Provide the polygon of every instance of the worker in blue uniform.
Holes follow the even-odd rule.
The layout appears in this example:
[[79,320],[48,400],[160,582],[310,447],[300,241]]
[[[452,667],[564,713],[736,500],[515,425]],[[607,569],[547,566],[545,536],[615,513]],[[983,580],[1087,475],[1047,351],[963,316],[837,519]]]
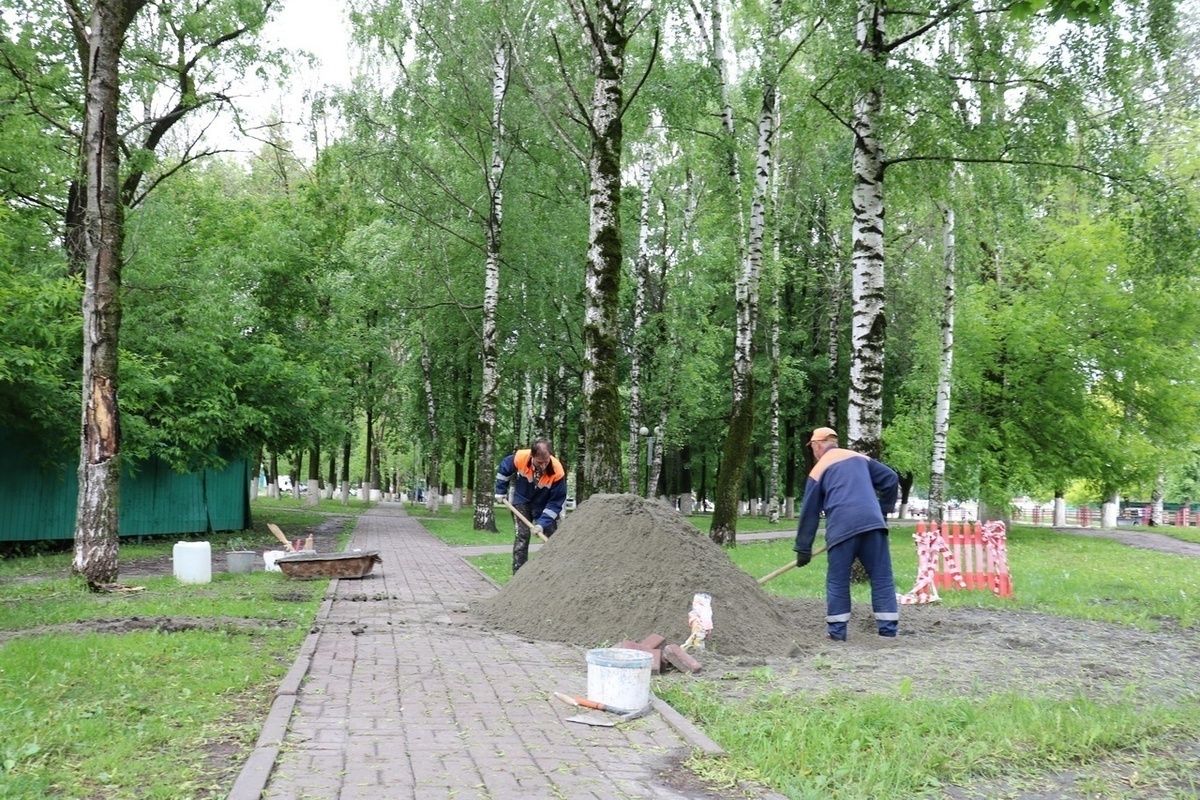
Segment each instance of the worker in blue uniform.
[[812,447],[816,462],[808,477],[802,502],[794,549],[797,554],[797,567],[803,567],[811,561],[813,544],[822,512],[826,517],[825,534],[828,560],[826,582],[828,635],[832,640],[845,641],[851,613],[851,567],[857,557],[870,577],[873,612],[879,635],[893,638],[898,632],[898,605],[892,568],[886,515],[894,509],[898,494],[899,476],[891,468],[865,455],[838,447],[837,434],[832,428],[822,427],[815,430],[808,444]]
[[512,506],[534,525],[530,528],[514,517],[516,531],[513,552],[513,574],[527,561],[531,535],[549,537],[556,531],[567,495],[567,481],[564,467],[554,455],[549,440],[538,438],[530,449],[522,449],[505,457],[498,467],[494,489],[496,503],[502,503],[507,494],[510,482],[515,477]]

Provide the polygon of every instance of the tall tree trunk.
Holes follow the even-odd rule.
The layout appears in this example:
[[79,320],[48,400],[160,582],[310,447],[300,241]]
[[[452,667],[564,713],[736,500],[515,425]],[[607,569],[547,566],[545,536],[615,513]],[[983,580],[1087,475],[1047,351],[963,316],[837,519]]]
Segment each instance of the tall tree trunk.
[[645,149],[639,171],[640,175],[641,202],[639,212],[639,227],[638,250],[634,265],[635,293],[631,353],[629,403],[629,448],[628,452],[629,474],[628,492],[635,494],[639,492],[641,472],[639,468],[640,432],[642,421],[641,380],[643,363],[647,360],[649,349],[647,340],[650,336],[644,329],[647,313],[648,287],[650,264],[650,212],[652,163],[649,147]]
[[340,488],[342,503],[344,506],[349,504],[349,468],[352,444],[350,434],[347,433],[343,442],[341,467],[340,474]]
[[117,580],[118,567],[120,476],[122,466],[118,398],[118,355],[121,314],[120,296],[123,240],[123,209],[120,196],[120,155],[117,122],[119,103],[119,62],[126,31],[140,4],[109,0],[95,0],[87,36],[88,61],[83,150],[86,187],[83,244],[86,277],[82,304],[83,324],[82,417],[78,478],[79,486],[72,567],[94,589]]
[[1165,474],[1161,472],[1157,475],[1154,487],[1151,494],[1151,513],[1150,524],[1157,526],[1161,526],[1164,522],[1164,509],[1163,504],[1165,493]]
[[305,502],[307,506],[318,506],[320,501],[320,493],[319,489],[320,475],[320,456],[319,445],[315,445],[310,449]]
[[375,426],[373,445],[371,451],[371,459],[369,467],[370,473],[370,482],[369,500],[377,500],[376,492],[382,492],[381,467],[381,457],[380,452],[382,448],[383,433],[381,424]]
[[493,491],[497,464],[495,460],[495,435],[499,388],[498,371],[498,340],[497,317],[499,290],[503,209],[502,179],[504,168],[504,105],[511,73],[509,43],[502,40],[493,51],[493,102],[491,128],[492,148],[490,167],[487,177],[489,200],[488,216],[485,225],[485,277],[481,345],[481,386],[479,412],[475,427],[477,446],[476,457],[473,529],[497,532],[493,507]]
[[[881,146],[876,137],[875,125],[882,106],[881,77],[869,81],[863,95],[854,102],[852,126],[854,133],[853,156],[854,183],[852,193],[853,214],[852,355],[846,440],[851,448],[876,458],[882,454],[882,395],[886,318],[884,312],[884,170]],[[857,46],[867,62],[878,65],[883,63],[884,18],[882,4],[877,0],[860,0],[857,28]]]
[[[372,467],[375,455],[375,423],[374,404],[370,403],[366,411],[366,421],[364,467],[364,472],[360,489],[361,498],[365,501],[369,501],[371,492],[374,487],[371,482],[372,476]],[[370,371],[370,364],[368,364],[368,375]]]
[[751,205],[749,236],[742,268],[735,290],[736,333],[733,373],[733,401],[728,435],[723,450],[710,537],[717,544],[736,544],[736,532],[739,492],[748,458],[754,423],[754,406],[753,347],[759,300],[759,290],[767,200],[770,183],[775,122],[777,67],[776,50],[779,36],[781,0],[772,0],[769,38],[764,45],[763,64],[763,94],[758,126],[755,184]]
[[437,515],[440,499],[440,475],[441,471],[439,439],[437,425],[436,400],[432,379],[432,366],[427,339],[422,331],[420,336],[421,352],[421,365],[425,389],[427,423],[430,433],[430,454],[428,474],[432,489],[426,496],[426,510],[432,514]]
[[942,523],[945,512],[945,479],[947,455],[947,442],[951,400],[951,386],[954,340],[956,250],[955,237],[955,216],[953,208],[946,206],[943,210],[943,254],[944,276],[943,307],[941,322],[941,349],[936,397],[931,472],[928,508],[929,519],[934,522]]
[[[780,519],[780,457],[781,453],[780,430],[781,419],[780,398],[781,362],[779,346],[780,335],[782,280],[781,238],[778,232],[778,209],[780,148],[777,138],[772,153],[771,188],[771,209],[774,233],[772,242],[771,283],[772,297],[770,319],[769,357],[771,370],[770,379],[770,468],[767,492],[768,496],[767,513],[770,524],[777,524]],[[780,127],[779,98],[776,94],[776,131]]]
[[619,434],[622,412],[617,373],[619,350],[619,295],[622,265],[622,249],[620,207],[623,130],[625,50],[630,37],[625,28],[630,4],[603,0],[594,5],[594,15],[590,15],[580,0],[570,2],[590,46],[594,79],[589,120],[589,240],[584,286],[583,426],[587,445],[582,457],[585,482],[577,495],[584,498],[595,492],[618,493],[621,489],[621,459]]

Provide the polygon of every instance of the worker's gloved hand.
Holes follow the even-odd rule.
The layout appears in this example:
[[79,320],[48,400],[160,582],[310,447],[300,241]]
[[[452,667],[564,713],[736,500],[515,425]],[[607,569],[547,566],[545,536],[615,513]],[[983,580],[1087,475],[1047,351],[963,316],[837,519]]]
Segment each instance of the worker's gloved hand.
[[506,495],[501,493],[495,493],[494,496],[494,502],[497,504],[503,504],[504,500],[506,499]]
[[540,524],[536,524],[531,527],[531,532],[534,537],[541,538],[543,534],[543,528]]
[[810,563],[812,556],[811,552],[799,551],[797,552],[796,565],[798,567],[803,567]]

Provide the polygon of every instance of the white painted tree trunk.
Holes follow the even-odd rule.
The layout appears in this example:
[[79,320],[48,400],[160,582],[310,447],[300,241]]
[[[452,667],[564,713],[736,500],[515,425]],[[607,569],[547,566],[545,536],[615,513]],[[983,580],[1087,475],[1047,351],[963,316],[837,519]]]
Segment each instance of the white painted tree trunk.
[[[846,440],[851,448],[876,458],[881,454],[883,372],[886,320],[884,308],[884,175],[881,145],[876,137],[875,125],[882,107],[882,91],[879,83],[869,83],[854,103],[851,127],[854,131],[852,204],[853,208],[852,241],[852,352]],[[857,46],[866,61],[878,63],[883,59],[884,18],[881,7],[871,0],[861,0],[857,28]]]
[[943,306],[941,324],[941,349],[936,397],[928,513],[930,520],[939,523],[944,519],[945,507],[945,479],[947,460],[947,443],[951,398],[951,386],[954,340],[954,320],[956,301],[955,288],[956,262],[955,216],[953,207],[947,206],[943,208],[943,260],[944,270],[943,293]]
[[1101,524],[1104,529],[1115,529],[1117,526],[1117,521],[1120,503],[1120,493],[1114,492],[1111,498],[1102,505]]
[[1165,474],[1160,472],[1157,477],[1155,485],[1151,495],[1152,506],[1151,513],[1151,521],[1154,525],[1159,526],[1164,524],[1164,509],[1163,505],[1165,492]]
[[1066,509],[1065,498],[1061,496],[1054,497],[1053,514],[1053,525],[1056,527],[1064,527],[1066,524]]

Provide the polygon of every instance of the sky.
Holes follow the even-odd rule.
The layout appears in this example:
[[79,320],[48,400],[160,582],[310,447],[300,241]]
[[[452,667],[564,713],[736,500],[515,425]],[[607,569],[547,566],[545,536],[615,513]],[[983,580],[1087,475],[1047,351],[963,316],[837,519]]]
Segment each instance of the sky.
[[[351,49],[348,27],[345,18],[345,3],[338,0],[283,0],[283,5],[264,31],[265,44],[269,47],[308,51],[320,61],[319,67],[311,69],[306,65],[296,67],[287,85],[281,90],[273,85],[263,94],[263,102],[255,107],[251,113],[263,120],[274,112],[287,121],[295,122],[304,118],[306,110],[305,96],[326,87],[349,84],[351,70]],[[293,125],[289,127],[289,136],[302,156],[311,155],[312,149],[299,126]]]

